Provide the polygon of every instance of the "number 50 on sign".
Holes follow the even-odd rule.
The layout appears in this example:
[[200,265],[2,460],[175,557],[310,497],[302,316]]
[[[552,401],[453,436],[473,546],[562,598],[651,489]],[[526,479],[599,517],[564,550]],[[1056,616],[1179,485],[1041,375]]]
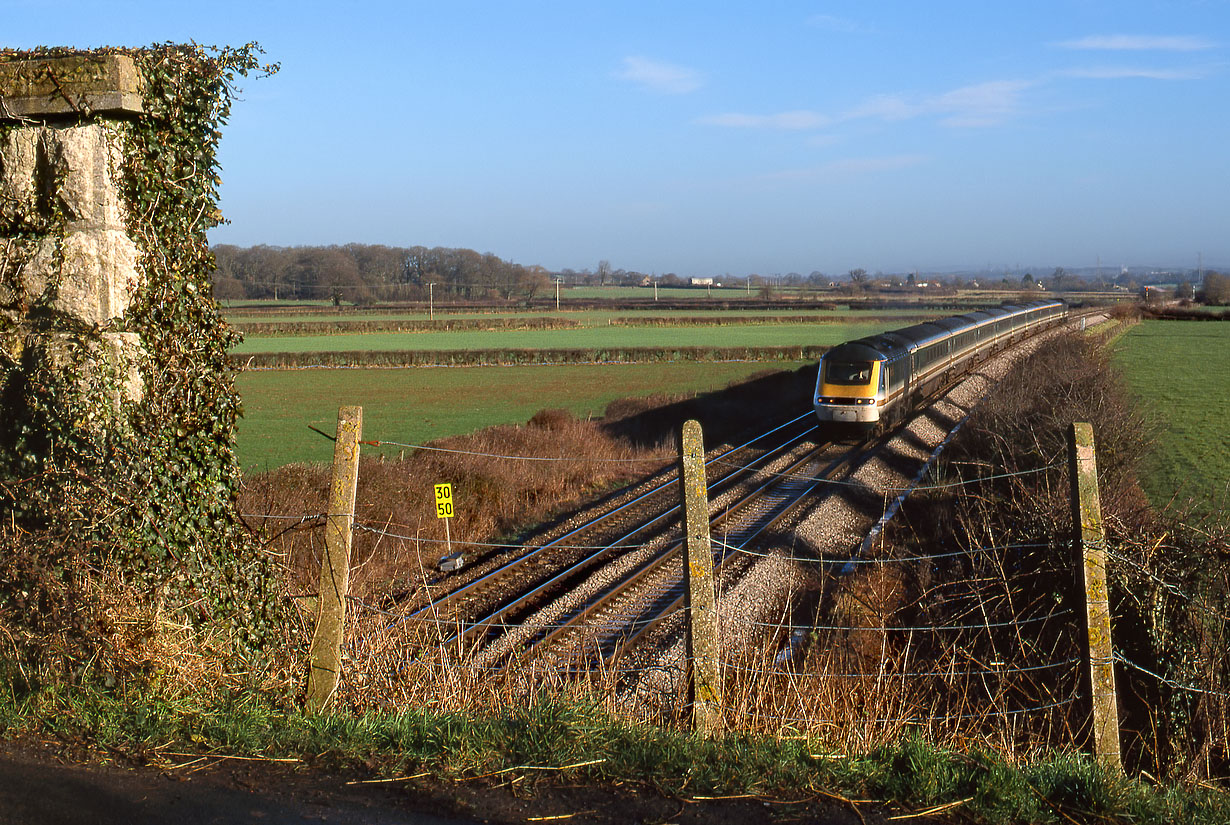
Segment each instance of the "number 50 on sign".
[[451,487],[452,486],[448,483],[434,485],[434,489],[437,518],[442,519],[447,519],[453,517],[454,513],[454,508]]

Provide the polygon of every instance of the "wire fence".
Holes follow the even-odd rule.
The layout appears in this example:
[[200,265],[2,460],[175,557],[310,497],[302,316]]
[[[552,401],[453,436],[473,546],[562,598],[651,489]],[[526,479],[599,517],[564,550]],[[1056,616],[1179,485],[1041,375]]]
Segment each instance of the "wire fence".
[[[915,724],[924,717],[902,705],[897,716],[883,715],[884,703],[864,700],[869,715],[847,705],[844,697],[791,703],[783,686],[803,679],[814,685],[866,680],[925,695],[948,691],[968,702],[970,683],[999,686],[973,709],[933,708],[927,720],[946,724],[1058,711],[1075,700],[1052,702],[1030,682],[1038,675],[1073,671],[1072,658],[1007,655],[995,636],[1070,622],[1070,610],[1041,615],[1000,615],[1004,607],[985,594],[968,603],[992,578],[969,576],[949,588],[966,591],[960,598],[947,594],[949,617],[981,612],[981,621],[904,622],[887,620],[838,623],[813,616],[804,622],[742,619],[742,630],[760,639],[754,646],[736,645],[718,663],[739,702],[723,709],[731,717],[815,728],[860,718],[866,724]],[[345,649],[354,671],[350,684],[371,683],[382,666],[406,680],[415,672],[448,670],[449,678],[496,684],[528,670],[509,656],[484,655],[482,648],[462,649],[454,643],[467,628],[454,611],[430,609],[432,589],[446,590],[440,572],[421,555],[446,550],[484,557],[533,553],[548,545],[511,541],[477,541],[440,535],[438,525],[370,518],[362,501],[354,514],[245,512],[242,517],[259,528],[312,534],[332,516],[348,516],[356,535],[368,537],[354,558],[360,578],[372,547],[402,546],[417,561],[393,588],[418,594],[413,600],[349,596],[352,613]],[[584,641],[571,661],[550,674],[537,665],[527,668],[545,678],[595,679],[626,683],[625,693],[663,697],[677,707],[690,664],[681,657],[674,666],[658,667],[589,658],[590,666],[576,668],[586,658]],[[1043,549],[1047,543],[1024,543],[974,547],[892,558],[856,558],[855,567],[863,569],[961,564],[976,566],[992,556]],[[595,460],[591,455],[548,456],[443,448],[382,439],[362,443],[494,461],[562,464],[572,462],[661,465],[675,460],[673,455]],[[500,617],[484,635],[529,638],[573,627],[560,612]],[[833,564],[829,559],[763,551],[715,540],[714,552],[731,551],[752,561],[767,559],[826,571]],[[610,615],[588,619],[577,634],[599,648],[600,640],[626,631],[629,621]],[[922,484],[929,462],[908,485],[876,487],[877,494],[902,496],[912,490],[959,490],[967,481]],[[728,455],[714,458],[711,465],[769,480],[781,475],[761,468],[755,459],[735,463]],[[560,542],[550,546],[551,551],[597,553],[609,548],[605,545]],[[810,479],[840,489],[873,489],[856,479]],[[858,649],[867,634],[876,636],[878,655],[867,657]],[[1039,474],[1054,468],[1047,467],[990,477],[996,479]],[[686,614],[679,610],[655,621],[682,623]],[[921,637],[963,639],[960,648],[948,641],[920,642]],[[837,637],[846,637],[846,649],[833,650]],[[767,714],[755,708],[760,704],[783,712]],[[937,590],[916,588],[923,599]],[[307,539],[319,553],[320,537]],[[815,652],[821,644],[829,648],[822,656]],[[800,645],[799,636],[810,636],[808,645]],[[758,657],[747,650],[772,653]]]
[[[974,485],[1028,482],[1064,468],[1064,461],[1010,472],[975,468],[975,478],[935,478],[933,454],[906,483],[811,477],[802,480],[853,493],[873,492],[887,503],[885,515],[856,552],[837,558],[716,538],[712,550],[755,565],[785,565],[807,582],[795,607],[767,603],[759,613],[738,612],[739,592],[723,592],[723,643],[716,664],[726,688],[720,710],[729,725],[780,734],[791,731],[859,737],[904,726],[941,727],[957,738],[987,737],[1010,748],[1014,736],[1036,739],[1041,730],[1057,745],[1071,741],[1081,727],[1089,698],[1081,687],[1080,615],[1056,593],[1073,575],[1066,537],[942,547],[934,551],[871,555],[871,540],[914,492],[961,493]],[[347,598],[351,611],[344,650],[348,666],[342,689],[356,703],[376,683],[388,694],[436,704],[497,692],[506,702],[546,685],[588,685],[619,708],[669,719],[687,706],[687,676],[699,662],[689,661],[679,640],[689,616],[683,607],[648,621],[604,612],[575,623],[572,608],[523,609],[480,620],[458,618],[482,613],[432,605],[475,571],[449,579],[433,560],[444,550],[487,562],[543,552],[601,554],[612,546],[573,541],[476,540],[446,534],[437,520],[373,518],[371,504],[360,501],[355,513],[248,511],[241,517],[271,536],[292,533],[319,556],[321,528],[331,517],[348,517],[356,534],[355,572],[380,584]],[[379,439],[362,443],[489,461],[563,465],[572,463],[661,466],[676,461],[674,453],[645,458],[597,458],[586,455],[547,456],[444,448]],[[1127,575],[1147,578],[1172,599],[1188,599],[1215,620],[1227,619],[1136,556],[1110,547],[1108,560]],[[1174,691],[1219,700],[1230,698],[1224,691],[1139,664],[1122,649],[1113,656],[1120,669]],[[667,653],[655,662],[605,654],[612,640],[649,621],[659,629]],[[523,657],[517,644],[567,630],[578,641],[545,657]],[[710,460],[710,466],[764,480],[787,477],[752,460],[736,461],[726,454]],[[401,571],[393,578],[366,567],[379,551],[400,559]],[[572,583],[579,595],[592,588],[589,572]],[[302,588],[301,605],[313,595]]]

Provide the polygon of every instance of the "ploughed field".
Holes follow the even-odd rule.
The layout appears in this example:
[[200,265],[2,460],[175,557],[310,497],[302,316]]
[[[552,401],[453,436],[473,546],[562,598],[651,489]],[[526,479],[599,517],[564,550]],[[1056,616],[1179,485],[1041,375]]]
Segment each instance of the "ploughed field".
[[1230,504],[1230,323],[1148,320],[1134,326],[1116,344],[1116,358],[1133,393],[1143,400],[1161,426],[1159,449],[1148,461],[1142,484],[1155,505],[1165,505],[1177,491],[1180,500],[1193,499],[1199,511],[1217,513],[1225,520]]

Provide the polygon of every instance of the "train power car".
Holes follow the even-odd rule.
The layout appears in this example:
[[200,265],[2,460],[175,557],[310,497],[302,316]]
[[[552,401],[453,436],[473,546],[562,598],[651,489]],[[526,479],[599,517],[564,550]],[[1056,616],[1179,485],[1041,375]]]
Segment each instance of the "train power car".
[[1063,319],[1067,307],[1060,301],[1035,301],[1017,305],[1007,305],[927,322],[851,341],[832,348],[820,360],[813,402],[815,414],[836,435],[866,435],[902,417],[927,396],[996,352]]

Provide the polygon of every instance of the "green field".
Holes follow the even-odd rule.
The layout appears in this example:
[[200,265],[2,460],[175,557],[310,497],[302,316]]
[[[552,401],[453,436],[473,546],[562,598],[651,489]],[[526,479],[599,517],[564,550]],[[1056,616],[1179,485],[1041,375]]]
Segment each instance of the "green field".
[[417,322],[480,319],[486,317],[502,319],[557,318],[583,326],[607,326],[611,319],[641,319],[652,322],[673,318],[701,318],[716,322],[729,317],[762,318],[771,323],[774,318],[814,318],[816,322],[841,323],[869,318],[918,317],[923,315],[940,316],[942,311],[921,307],[906,309],[844,309],[836,310],[794,309],[788,306],[771,310],[748,310],[726,309],[691,312],[684,310],[611,310],[595,309],[552,311],[532,310],[500,312],[448,312],[437,310],[431,319],[426,311],[349,311],[308,314],[291,314],[250,312],[240,309],[225,312],[228,322],[237,324],[248,323],[275,324],[348,322]]
[[[579,416],[600,415],[611,400],[655,393],[700,392],[718,389],[765,369],[766,364],[744,363],[690,363],[609,365],[382,369],[328,369],[256,371],[239,374],[237,381],[246,410],[238,431],[238,457],[245,471],[261,471],[292,462],[331,460],[332,442],[308,429],[308,424],[333,433],[339,405],[361,405],[364,409],[364,439],[416,444],[497,424],[524,423],[541,409],[564,408]],[[772,369],[796,369],[801,363],[775,362]]]
[[1220,510],[1224,519],[1230,499],[1230,322],[1145,321],[1132,328],[1116,344],[1116,362],[1124,371],[1131,390],[1147,404],[1164,428],[1159,451],[1148,460],[1143,485],[1154,504],[1164,504],[1175,494],[1198,501],[1202,509]]
[[349,333],[315,336],[253,337],[231,350],[236,355],[270,352],[288,352],[509,349],[589,349],[643,347],[728,347],[753,346],[833,345],[884,330],[885,324],[877,322],[844,324],[788,324],[670,327],[599,326],[560,330],[512,330],[353,334]]

